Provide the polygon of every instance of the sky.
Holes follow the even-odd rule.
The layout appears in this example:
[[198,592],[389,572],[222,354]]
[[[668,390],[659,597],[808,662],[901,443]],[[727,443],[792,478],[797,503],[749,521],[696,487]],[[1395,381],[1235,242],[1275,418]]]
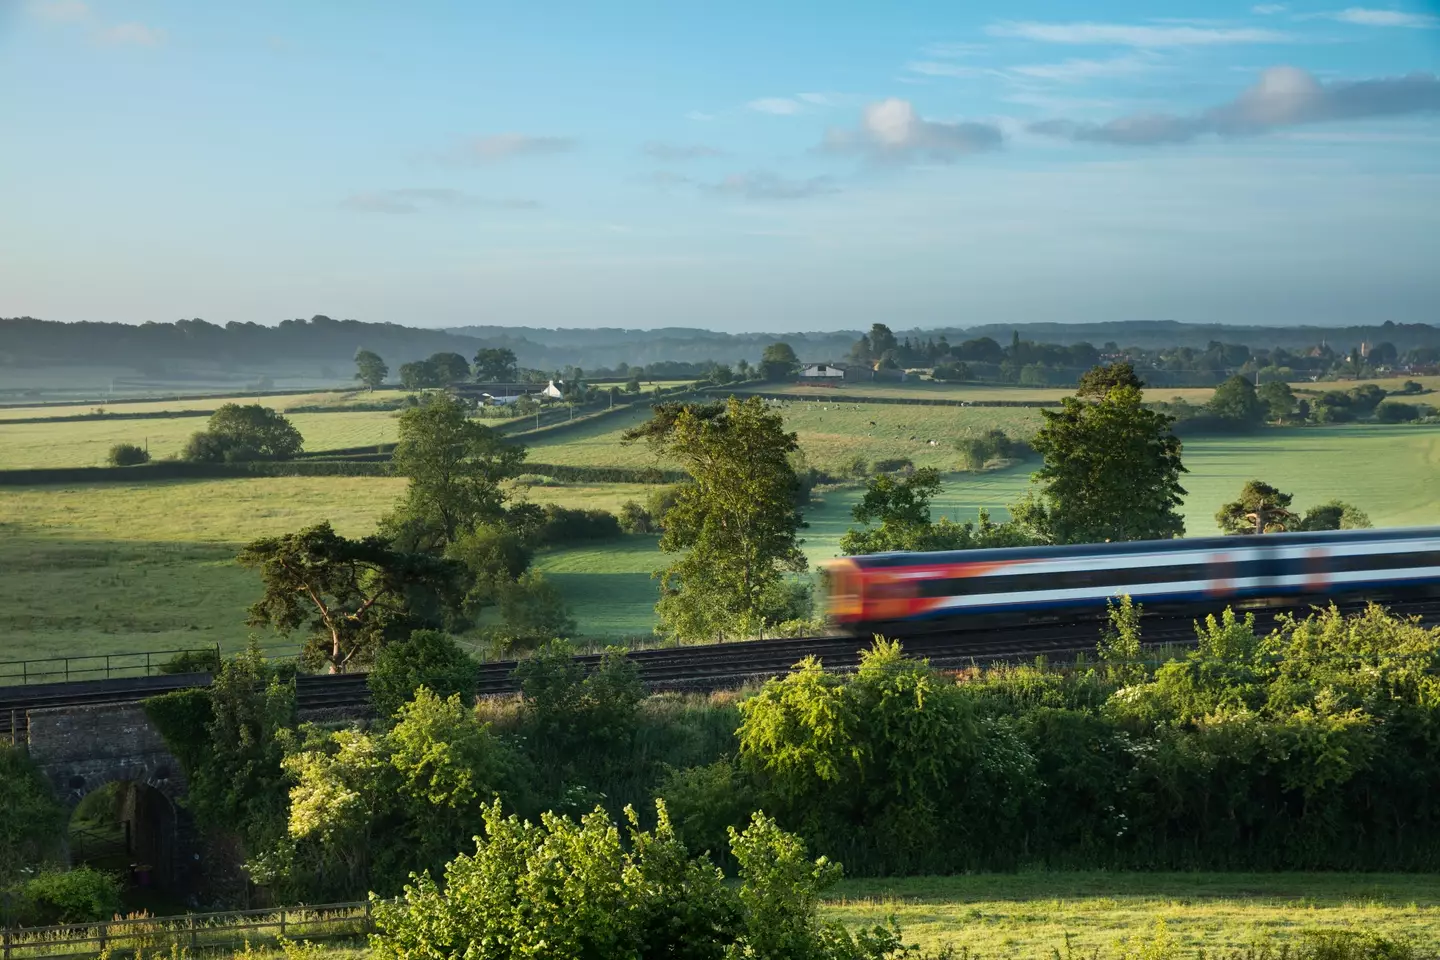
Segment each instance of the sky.
[[849,2],[845,0],[390,2],[323,0],[0,0],[0,314],[68,321],[277,321],[316,314],[420,326],[693,326],[740,332],[1123,320],[1288,324],[1440,321],[1440,5],[1366,6],[1308,2]]

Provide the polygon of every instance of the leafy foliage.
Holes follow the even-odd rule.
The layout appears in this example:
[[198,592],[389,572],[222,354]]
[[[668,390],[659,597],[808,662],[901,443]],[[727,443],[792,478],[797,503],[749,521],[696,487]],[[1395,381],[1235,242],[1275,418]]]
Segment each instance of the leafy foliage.
[[107,455],[107,462],[112,466],[134,466],[149,462],[151,458],[147,450],[137,445],[128,443],[120,443],[111,447]]
[[991,521],[987,511],[982,510],[977,521],[958,524],[946,517],[932,523],[929,503],[942,486],[939,473],[935,468],[922,468],[907,476],[880,474],[868,479],[865,494],[852,510],[853,519],[865,524],[879,524],[865,529],[851,529],[841,538],[840,549],[846,556],[893,551],[917,552],[1031,545],[1040,542],[1028,529],[1012,521],[997,524]]
[[410,479],[408,487],[394,514],[381,525],[403,549],[441,551],[478,524],[502,520],[506,496],[499,484],[516,473],[525,456],[525,448],[506,444],[495,431],[471,419],[464,401],[443,393],[423,405],[400,414],[399,437],[392,459],[393,471]]
[[54,799],[50,785],[21,749],[6,744],[0,746],[0,808],[5,812],[0,818],[0,884],[6,883],[24,868],[35,866],[57,850],[62,839],[67,817],[64,809]]
[[15,900],[11,907],[16,925],[33,926],[94,922],[109,919],[119,911],[121,904],[121,884],[114,875],[86,866],[67,870],[46,870],[17,885],[6,894]]
[[508,348],[480,348],[474,356],[474,372],[476,380],[482,382],[502,382],[515,380],[518,374],[516,354]]
[[389,373],[389,368],[379,354],[366,349],[362,348],[357,350],[354,358],[357,366],[357,371],[355,378],[372,391],[382,386]]
[[1041,410],[1046,423],[1030,442],[1046,462],[1033,476],[1039,494],[1012,510],[1017,518],[1053,542],[1072,543],[1170,538],[1184,534],[1184,521],[1178,510],[1186,491],[1180,486],[1181,444],[1171,430],[1173,418],[1146,408],[1137,387],[1125,384],[1112,386],[1092,402],[1066,397],[1060,411]]
[[337,535],[327,521],[292,534],[257,540],[247,546],[238,557],[239,564],[260,570],[265,594],[250,607],[248,624],[271,626],[280,631],[308,630],[302,655],[309,662],[338,672],[370,661],[386,641],[421,627],[438,625],[459,606],[461,565],[456,561],[396,550],[383,537],[373,536],[353,540]]
[[[1248,377],[1235,374],[1218,385],[1207,404],[1207,409],[1212,415],[1239,425],[1259,425],[1268,413],[1269,404],[1261,400],[1254,385]],[[1279,400],[1279,391],[1272,389],[1266,395]]]
[[662,550],[684,554],[660,574],[662,595],[657,607],[662,631],[678,641],[757,636],[766,626],[786,619],[792,604],[783,574],[807,568],[797,535],[804,524],[796,507],[798,481],[790,456],[799,448],[795,433],[785,432],[781,415],[769,410],[760,398],[730,399],[724,405],[658,404],[651,421],[625,434],[627,443],[645,439],[661,455],[679,460],[694,479],[675,488],[675,504],[663,513]]
[[243,405],[228,403],[218,408],[208,421],[206,431],[194,434],[182,453],[182,459],[199,462],[241,462],[251,460],[284,460],[293,458],[303,451],[303,436],[282,413],[260,404]]
[[1221,507],[1216,516],[1217,523],[1226,534],[1260,534],[1295,529],[1299,519],[1289,508],[1294,497],[1258,479],[1246,482],[1239,499]]
[[739,866],[739,885],[733,886],[704,858],[689,859],[661,803],[654,832],[642,830],[634,810],[627,810],[627,838],[601,809],[576,820],[546,813],[538,824],[503,815],[498,802],[485,809],[483,837],[477,838],[475,854],[458,856],[446,866],[443,886],[425,874],[406,887],[402,903],[376,905],[375,953],[384,959],[465,955],[475,960],[522,958],[647,958],[834,960],[878,959],[900,953],[899,931],[879,927],[856,937],[818,918],[819,895],[840,876],[838,868],[824,859],[809,861],[803,844],[758,813],[744,833],[732,832],[732,847]]
[[384,716],[394,716],[423,687],[443,699],[457,694],[466,703],[473,698],[479,678],[479,666],[448,634],[433,630],[416,630],[408,637],[381,648],[367,675],[367,683],[377,709]]
[[765,346],[760,365],[765,380],[772,381],[784,380],[795,375],[799,369],[799,360],[794,350],[789,344],[782,341]]

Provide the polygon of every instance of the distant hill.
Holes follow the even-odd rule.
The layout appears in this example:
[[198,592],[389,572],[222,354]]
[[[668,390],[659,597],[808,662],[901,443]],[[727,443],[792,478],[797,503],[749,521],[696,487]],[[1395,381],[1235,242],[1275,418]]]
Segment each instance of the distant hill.
[[[758,360],[765,347],[782,339],[791,344],[803,361],[843,360],[860,331],[732,334],[679,327],[645,330],[615,328],[563,329],[486,326],[434,329],[317,316],[269,325],[235,322],[220,325],[197,319],[141,324],[51,322],[28,317],[0,319],[0,366],[31,368],[74,365],[130,366],[145,375],[156,375],[156,367],[197,364],[258,371],[276,365],[325,365],[347,376],[355,351],[361,347],[380,353],[395,371],[401,363],[452,350],[469,358],[481,347],[509,347],[523,367],[550,370],[572,365],[590,369],[671,361],[684,362]],[[1201,325],[1154,321],[1112,323],[992,325],[893,331],[897,337],[924,340],[944,336],[953,344],[985,336],[1006,343],[1017,330],[1025,340],[1065,344],[1088,342],[1098,347],[1112,341],[1122,347],[1206,346],[1210,342],[1240,343],[1253,348],[1285,347],[1292,350],[1326,342],[1339,351],[1366,342],[1392,342],[1401,351],[1417,346],[1440,346],[1440,328],[1424,324],[1359,325],[1345,328]]]

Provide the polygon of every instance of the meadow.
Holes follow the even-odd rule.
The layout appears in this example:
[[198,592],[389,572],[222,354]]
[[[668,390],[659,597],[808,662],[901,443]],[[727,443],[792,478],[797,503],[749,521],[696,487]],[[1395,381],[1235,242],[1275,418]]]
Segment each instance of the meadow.
[[[0,635],[0,659],[221,642],[228,650],[246,640],[242,613],[259,588],[255,577],[231,562],[239,545],[257,536],[283,533],[326,518],[347,535],[366,534],[397,499],[405,481],[386,477],[300,477],[0,488]],[[1440,426],[1343,425],[1264,431],[1250,436],[1195,438],[1185,444],[1188,534],[1215,534],[1213,515],[1249,479],[1259,477],[1293,493],[1300,509],[1337,497],[1354,502],[1380,526],[1440,524]],[[909,457],[918,464],[954,470],[953,438],[964,430],[999,426],[1022,432],[1038,412],[1022,408],[962,408],[796,401],[780,406],[812,465],[839,469],[855,458]],[[541,553],[535,564],[565,592],[584,635],[620,638],[649,634],[657,587],[650,573],[667,562],[651,536]],[[639,409],[536,437],[529,458],[536,463],[663,466],[644,445],[619,446],[619,433],[646,415]],[[981,473],[949,472],[933,513],[965,522],[983,507],[1003,519],[1006,505],[1023,496],[1035,463]],[[25,459],[59,458],[73,464],[87,444],[103,452],[108,443],[91,434],[98,428],[150,428],[156,423],[183,423],[179,443],[204,422],[197,418],[173,421],[85,422],[0,426],[0,443],[14,442],[9,430],[37,428],[49,434],[25,447]],[[835,556],[860,490],[850,487],[829,490],[806,509],[805,551],[813,566]],[[643,502],[653,488],[638,484],[567,484],[515,488],[514,496],[536,502],[614,510],[628,499]],[[376,423],[395,424],[387,413],[295,414],[310,446],[374,443]],[[260,639],[278,649],[290,642],[266,633]],[[17,448],[0,446],[0,459],[9,466]],[[347,423],[361,435],[344,437]]]
[[53,404],[26,406],[0,405],[0,420],[38,420],[47,418],[82,415],[100,411],[113,415],[204,410],[211,411],[226,403],[259,404],[283,412],[302,407],[321,407],[343,409],[358,405],[398,401],[408,395],[408,391],[382,389],[371,392],[367,390],[303,392],[276,395],[224,394],[184,399],[119,400],[81,404]]
[[[947,945],[968,949],[972,958],[1067,956],[1066,936],[1079,955],[1117,955],[1115,944],[1126,938],[1153,938],[1158,921],[1186,957],[1199,950],[1242,949],[1260,943],[1293,941],[1302,931],[1339,930],[1408,939],[1427,956],[1440,944],[1440,876],[1392,874],[1024,873],[843,881],[829,896],[824,913],[849,925],[875,924],[894,914],[902,926],[906,940],[932,949]],[[1149,956],[1136,950],[1129,957]]]
[[[104,419],[64,422],[44,422],[0,423],[0,468],[103,466],[110,447],[122,442],[145,446],[155,459],[178,455],[191,435],[206,428],[203,416],[147,419]],[[333,412],[288,414],[290,421],[302,433],[306,450],[324,450],[395,442],[399,425],[392,411],[338,411]]]

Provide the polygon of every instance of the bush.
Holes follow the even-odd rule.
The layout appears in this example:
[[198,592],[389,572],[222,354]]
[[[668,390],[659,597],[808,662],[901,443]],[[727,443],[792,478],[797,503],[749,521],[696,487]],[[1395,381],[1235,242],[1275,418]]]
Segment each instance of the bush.
[[576,626],[563,596],[558,589],[536,570],[528,570],[515,580],[503,584],[496,588],[502,623],[491,631],[505,648],[529,649],[549,641],[573,636]]
[[0,834],[0,884],[4,884],[21,870],[36,865],[59,848],[66,824],[66,812],[54,799],[51,786],[22,750],[7,744],[0,744]]
[[209,649],[187,650],[176,654],[159,667],[159,673],[170,675],[196,673],[217,673],[221,670],[222,660],[218,647]]
[[282,460],[294,458],[303,451],[303,438],[297,429],[279,412],[259,404],[244,405],[228,403],[221,406],[210,418],[205,431],[194,434],[182,452],[182,459],[196,462],[229,463],[256,460]]
[[529,487],[555,487],[564,485],[562,481],[550,476],[534,473],[524,473],[515,477],[513,483],[518,486]]
[[1378,405],[1376,412],[1377,420],[1386,423],[1393,423],[1410,422],[1420,419],[1422,415],[1419,405],[1387,400]]
[[655,789],[655,796],[664,801],[674,820],[677,834],[692,855],[706,854],[721,858],[727,853],[729,829],[743,827],[758,808],[759,802],[750,783],[728,758],[707,765],[669,771]]
[[537,542],[549,546],[557,546],[590,541],[613,539],[620,537],[623,532],[620,522],[615,515],[605,510],[581,508],[569,508],[554,504],[547,504],[543,509],[543,521],[537,533]]
[[873,474],[902,474],[907,475],[914,472],[915,468],[913,461],[907,458],[895,458],[893,459],[883,459],[875,461],[873,465]]
[[20,926],[45,926],[69,923],[83,923],[108,920],[121,909],[121,886],[118,878],[104,872],[83,866],[66,871],[44,872],[15,887],[17,903],[15,913]]
[[416,692],[422,685],[442,700],[458,694],[467,705],[473,701],[478,682],[479,666],[448,634],[434,630],[415,630],[407,639],[385,645],[378,654],[369,672],[367,682],[377,710],[384,716],[392,716],[414,698]]
[[636,501],[630,500],[621,505],[617,518],[621,530],[627,534],[652,534],[658,531],[658,526],[647,510]]
[[149,452],[140,446],[128,443],[120,443],[111,447],[107,456],[107,462],[112,466],[134,466],[149,462],[151,458]]
[[486,810],[484,836],[477,839],[475,854],[459,856],[446,866],[443,884],[424,874],[407,887],[401,903],[376,905],[375,953],[390,960],[464,955],[475,960],[507,960],[524,957],[681,957],[706,960],[747,957],[798,960],[876,960],[901,953],[898,929],[878,927],[854,937],[838,924],[822,922],[817,915],[821,893],[839,878],[839,867],[824,860],[809,861],[803,844],[761,815],[731,840],[740,882],[730,886],[705,858],[688,858],[662,803],[658,805],[655,831],[641,831],[637,816],[629,810],[628,843],[610,818],[600,809],[577,820],[546,813],[539,824],[503,817],[498,801]]

